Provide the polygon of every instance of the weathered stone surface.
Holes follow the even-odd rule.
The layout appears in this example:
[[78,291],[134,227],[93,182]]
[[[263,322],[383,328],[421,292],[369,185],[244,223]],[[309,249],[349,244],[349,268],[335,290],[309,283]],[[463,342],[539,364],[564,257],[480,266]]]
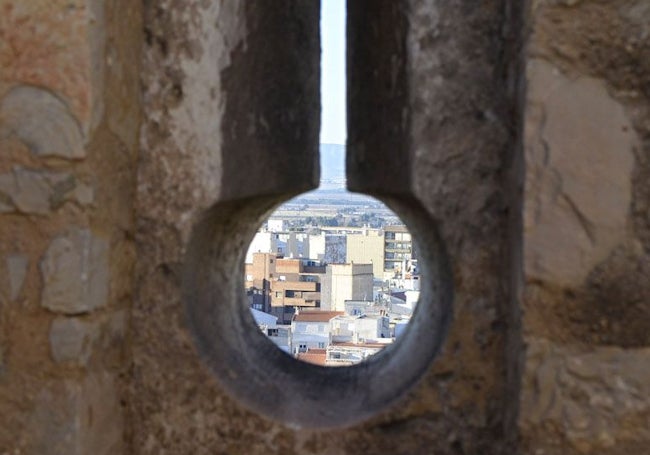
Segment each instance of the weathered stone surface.
[[[491,453],[515,453],[517,402],[509,398],[517,393],[519,334],[517,260],[521,240],[518,193],[519,167],[520,93],[522,61],[518,46],[523,2],[482,3],[479,9],[467,2],[439,2],[433,1],[381,2],[367,1],[348,2],[348,22],[352,17],[354,28],[348,30],[348,185],[355,190],[387,197],[408,214],[409,194],[435,218],[453,269],[454,315],[442,353],[425,376],[422,387],[416,389],[395,416],[387,414],[384,428],[354,429],[346,453]],[[400,442],[388,441],[382,430],[392,433]],[[407,433],[418,443],[405,441]],[[417,241],[419,230],[411,229]],[[423,249],[432,252],[425,241]],[[423,280],[430,276],[423,269]]]
[[622,106],[609,95],[603,83],[593,78],[581,77],[571,79],[550,64],[541,60],[529,61],[529,84],[527,119],[527,173],[525,210],[526,272],[529,279],[547,280],[559,285],[575,286],[580,284],[594,266],[604,260],[614,248],[626,239],[631,198],[631,177],[634,160],[633,149],[638,143],[633,127]]
[[34,401],[36,405],[28,424],[29,437],[27,453],[47,455],[114,455],[124,453],[123,430],[123,422],[116,385],[113,377],[108,373],[89,374],[79,382],[69,379],[46,383]]
[[87,205],[93,202],[93,190],[91,186],[79,181],[72,175],[68,173],[54,172],[42,170],[32,170],[19,167],[14,167],[11,173],[0,174],[0,202],[0,213],[14,211],[29,214],[46,214],[57,208],[65,201],[74,201],[82,205]]
[[57,313],[76,314],[88,312],[107,304],[109,280],[108,259],[109,248],[107,240],[96,236],[88,229],[75,228],[54,239],[50,245],[41,262],[41,269],[44,285],[41,304],[46,308]]
[[0,102],[0,137],[13,134],[17,136],[27,145],[34,154],[41,156],[57,156],[70,159],[77,159],[85,157],[86,153],[84,149],[82,132],[77,121],[73,116],[64,102],[52,94],[43,89],[23,86],[11,90]]
[[[225,103],[218,95],[222,81],[221,69],[230,63],[230,53],[225,51],[243,39],[244,30],[239,20],[223,22],[221,17],[234,17],[234,13],[242,10],[242,2],[238,0],[225,3],[215,2],[203,5],[196,1],[188,2],[187,8],[196,12],[193,17],[166,13],[155,19],[152,12],[147,31],[150,35],[145,55],[144,66],[155,62],[169,68],[164,71],[164,82],[159,79],[160,74],[143,72],[147,99],[159,99],[152,116],[158,126],[152,130],[144,128],[141,138],[143,147],[150,150],[159,146],[168,147],[173,156],[150,160],[146,158],[139,170],[141,177],[155,179],[160,172],[165,174],[166,186],[181,194],[201,193],[200,198],[207,200],[218,192],[221,185],[222,157],[219,149],[223,139],[220,129]],[[161,208],[155,217],[175,224],[178,220],[174,211]],[[163,194],[146,185],[139,187],[140,192],[149,191],[148,199],[164,198]],[[164,138],[155,133],[160,126],[167,131]],[[192,159],[184,160],[179,158],[191,154]],[[210,43],[209,49],[203,49],[202,43]],[[214,27],[215,18],[222,26]],[[167,8],[172,8],[167,1]]]
[[595,454],[601,455],[646,454],[650,443],[648,401],[648,347],[650,343],[650,138],[650,93],[647,89],[650,71],[650,4],[643,0],[630,0],[563,2],[556,0],[534,1],[531,23],[526,151],[525,252],[524,330],[530,342],[522,388],[522,405],[519,418],[522,449],[526,453],[554,455]]
[[96,323],[84,321],[76,317],[59,317],[53,320],[50,330],[49,338],[51,351],[53,359],[57,362],[72,362],[78,365],[83,366],[87,365],[89,359],[92,353],[92,348],[93,344],[100,334]]
[[552,437],[530,441],[529,453],[548,453],[542,450],[557,449],[567,443],[579,453],[597,453],[601,450],[650,439],[650,427],[638,424],[650,420],[650,349],[584,348],[557,345],[545,340],[529,339],[522,395],[522,426],[527,434],[532,434],[539,429],[551,429]]
[[578,344],[582,343],[594,346],[615,346],[627,348],[645,347],[650,346],[650,279],[650,255],[644,254],[642,249],[616,248],[608,258],[593,269],[583,283],[578,283],[570,290],[559,288],[548,282],[529,282],[526,288],[525,317],[527,331],[538,337],[550,339],[557,343]]
[[[54,97],[63,99],[70,107],[70,112],[65,115],[74,118],[75,128],[84,133],[87,137],[100,120],[103,110],[105,28],[104,19],[104,9],[106,4],[105,0],[54,0],[50,1],[36,0],[31,1],[1,0],[0,5],[0,97],[6,90],[17,85],[34,91],[38,87],[47,87]],[[36,100],[30,96],[22,99],[30,103],[29,112],[46,121],[46,128],[58,128],[62,122],[73,131],[72,124],[68,124],[69,119],[57,119],[38,115]],[[48,98],[42,109],[52,114],[60,112],[57,107],[52,110],[54,101]],[[29,128],[28,132],[42,139],[48,135]],[[32,120],[21,114],[26,124],[37,126]],[[61,144],[62,139],[58,138],[56,143]]]
[[[66,226],[80,226],[88,219],[114,243],[129,246],[111,251],[111,305],[134,310],[88,317],[102,326],[91,368],[123,373],[130,424],[126,426],[127,449],[120,445],[122,418],[112,377],[99,373],[81,380],[82,371],[49,361],[47,337],[52,315],[30,304],[40,295],[68,313],[88,311],[92,280],[81,264],[95,249],[71,231],[54,241],[41,265],[56,284],[28,278],[17,295],[27,305],[8,303],[3,289],[0,313],[0,453],[261,454],[435,454],[639,455],[648,453],[648,276],[650,253],[650,5],[647,0],[551,0],[441,3],[434,0],[350,1],[362,25],[349,30],[369,41],[368,52],[353,57],[360,88],[370,88],[353,121],[370,140],[350,147],[356,187],[386,195],[387,182],[407,182],[403,192],[418,191],[412,203],[439,220],[455,268],[456,314],[443,358],[399,406],[364,425],[340,431],[301,432],[250,413],[225,394],[199,361],[187,334],[178,292],[185,242],[197,214],[221,197],[255,196],[262,180],[273,197],[299,190],[287,169],[315,175],[312,165],[299,165],[307,149],[282,162],[294,139],[260,151],[256,147],[278,137],[272,122],[294,113],[279,108],[277,117],[250,110],[250,101],[275,96],[274,103],[301,101],[302,92],[274,90],[296,73],[278,71],[276,80],[266,76],[277,68],[272,39],[250,40],[255,27],[292,28],[292,21],[264,22],[249,13],[269,1],[0,0],[0,139],[16,148],[0,157],[8,188],[0,198],[1,223],[0,259],[17,252],[35,259]],[[517,88],[516,59],[508,48],[518,41],[507,12],[532,2],[530,90],[524,248],[525,274],[508,218],[519,217],[517,157],[505,151],[518,135],[514,104],[497,102]],[[20,194],[13,166],[32,169],[42,164],[92,176],[98,202],[92,211],[78,207],[46,217],[20,216],[54,210],[62,201],[83,199],[62,186],[50,196],[48,180],[30,179],[31,195]],[[518,388],[518,287],[525,280],[523,311],[530,346],[522,388]],[[250,56],[259,86],[228,69]],[[517,440],[512,419],[521,398],[519,447],[505,447],[504,441]],[[70,327],[74,358],[83,329]],[[133,208],[137,159],[139,209]],[[102,99],[112,108],[101,125]],[[239,154],[222,153],[226,146],[241,145]],[[141,135],[139,125],[140,108],[148,118]],[[141,75],[138,50],[146,52]],[[143,6],[147,12],[144,25],[137,14]],[[19,263],[14,283],[23,282]],[[234,280],[235,267],[221,278]],[[134,247],[140,264],[134,273]],[[104,68],[112,85],[103,85]],[[364,64],[369,56],[381,65]],[[233,251],[245,244],[237,239]]]
[[[125,454],[121,401],[126,388],[113,382],[126,375],[128,362],[125,332],[134,291],[134,208],[141,106],[139,64],[143,39],[141,13],[142,2],[117,0],[0,0],[0,244],[0,345],[3,357],[0,375],[0,454]],[[29,258],[28,272],[16,301],[12,301],[6,257],[18,253]],[[66,324],[49,310],[71,314],[84,313],[107,303],[109,286],[112,298],[110,307],[77,319],[84,324]],[[94,339],[92,354],[88,357],[88,339]],[[97,324],[97,337],[90,330]]]
[[17,299],[20,294],[26,275],[29,262],[28,258],[26,256],[19,254],[13,254],[6,257],[6,262],[9,284],[9,299],[13,301]]

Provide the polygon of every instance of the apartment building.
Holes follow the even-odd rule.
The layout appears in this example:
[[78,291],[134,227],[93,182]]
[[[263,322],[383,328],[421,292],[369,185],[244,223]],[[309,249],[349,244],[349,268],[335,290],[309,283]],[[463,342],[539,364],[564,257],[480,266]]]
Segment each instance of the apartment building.
[[326,349],[330,343],[330,333],[331,327],[330,320],[345,313],[338,311],[301,311],[292,317],[291,325],[292,343],[293,354],[305,353],[310,349]]
[[395,278],[410,278],[416,270],[416,258],[414,253],[412,237],[411,234],[404,225],[396,225],[394,226],[386,226],[384,229],[384,245],[383,249],[384,255],[384,279],[389,280]]
[[322,295],[321,306],[323,310],[344,311],[346,300],[373,300],[373,264],[362,264],[350,263],[348,264],[328,264],[322,282]]
[[[246,289],[254,308],[277,316],[281,324],[289,323],[296,309],[317,308],[321,307],[321,278],[325,273],[326,269],[316,261],[305,259],[279,258],[276,254],[268,253],[253,253],[253,264],[246,264]],[[250,295],[261,294],[258,299],[263,305],[262,309],[253,296],[251,300]]]

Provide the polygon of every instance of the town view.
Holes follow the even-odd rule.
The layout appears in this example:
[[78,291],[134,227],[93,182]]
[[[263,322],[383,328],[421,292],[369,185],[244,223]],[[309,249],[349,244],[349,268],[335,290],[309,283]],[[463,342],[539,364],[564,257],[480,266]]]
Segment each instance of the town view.
[[419,296],[419,273],[416,254],[410,233],[397,215],[376,199],[345,191],[344,150],[343,145],[321,144],[322,182],[318,190],[299,196],[279,207],[259,229],[250,245],[246,255],[245,284],[248,304],[258,327],[282,350],[300,360],[324,366],[342,366],[355,364],[378,352],[398,338],[410,320]]

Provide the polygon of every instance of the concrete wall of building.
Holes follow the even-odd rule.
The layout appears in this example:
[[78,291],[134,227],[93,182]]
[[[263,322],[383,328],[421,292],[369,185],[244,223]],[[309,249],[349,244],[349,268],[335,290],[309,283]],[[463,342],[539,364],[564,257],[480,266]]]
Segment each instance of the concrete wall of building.
[[290,231],[289,236],[287,243],[287,250],[285,254],[286,257],[299,258],[311,258],[310,253],[309,246],[310,242],[309,239],[310,235],[305,233],[291,232]]
[[[345,300],[373,300],[373,264],[331,264],[327,266],[327,271],[324,280],[324,285],[321,289],[322,301],[325,301],[324,308],[333,311],[345,311]],[[327,296],[323,295],[327,292]]]
[[325,234],[319,235],[310,235],[309,240],[309,246],[310,258],[315,259],[320,261],[324,260],[325,254]]
[[380,230],[369,230],[364,233],[351,235],[347,235],[346,252],[346,259],[348,262],[363,263],[371,263],[373,266],[373,274],[376,280],[383,280],[384,254],[384,240]]
[[352,316],[340,316],[330,321],[330,330],[332,334],[332,342],[350,342],[355,343],[364,342],[367,340],[375,340],[379,338],[390,338],[389,321],[387,317],[379,316],[366,316],[362,317]]
[[[360,300],[373,301],[373,282],[374,274],[373,276],[374,264],[351,264],[352,268],[352,287],[351,298],[344,300]],[[337,301],[337,311],[344,311],[344,301],[341,307]]]
[[273,232],[257,232],[247,249],[245,263],[253,263],[253,255],[256,253],[278,253],[278,241],[277,234]]
[[[301,430],[261,416],[238,403],[208,369],[210,356],[195,349],[180,296],[186,249],[193,227],[209,214],[230,244],[219,246],[225,262],[241,254],[271,207],[317,184],[318,54],[316,2],[218,2],[163,0],[140,3],[121,0],[0,0],[0,358],[0,453],[51,454],[367,454],[645,454],[650,443],[650,338],[650,91],[650,9],[646,0],[534,1],[525,12],[515,0],[482,3],[423,0],[356,0],[350,4],[350,136],[347,179],[351,188],[385,198],[409,222],[409,211],[424,211],[437,222],[453,268],[454,316],[441,357],[422,372],[422,380],[396,403],[364,423],[326,432]],[[241,290],[243,272],[233,267],[219,278]],[[531,37],[524,61],[520,61],[523,25]],[[213,304],[222,309],[233,296],[218,294]],[[407,182],[407,186],[386,188],[385,181]],[[431,245],[422,244],[424,261]]]
[[306,352],[307,349],[325,349],[329,343],[330,333],[330,326],[329,322],[291,322],[291,344],[294,354],[301,352]]

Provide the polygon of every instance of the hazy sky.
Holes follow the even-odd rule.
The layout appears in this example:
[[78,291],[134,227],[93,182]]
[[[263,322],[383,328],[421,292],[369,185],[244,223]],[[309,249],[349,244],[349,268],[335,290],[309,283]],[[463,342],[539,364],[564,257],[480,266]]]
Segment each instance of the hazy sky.
[[321,71],[321,101],[322,107],[320,143],[345,144],[346,136],[345,47],[345,0],[322,0],[321,25],[322,66]]

